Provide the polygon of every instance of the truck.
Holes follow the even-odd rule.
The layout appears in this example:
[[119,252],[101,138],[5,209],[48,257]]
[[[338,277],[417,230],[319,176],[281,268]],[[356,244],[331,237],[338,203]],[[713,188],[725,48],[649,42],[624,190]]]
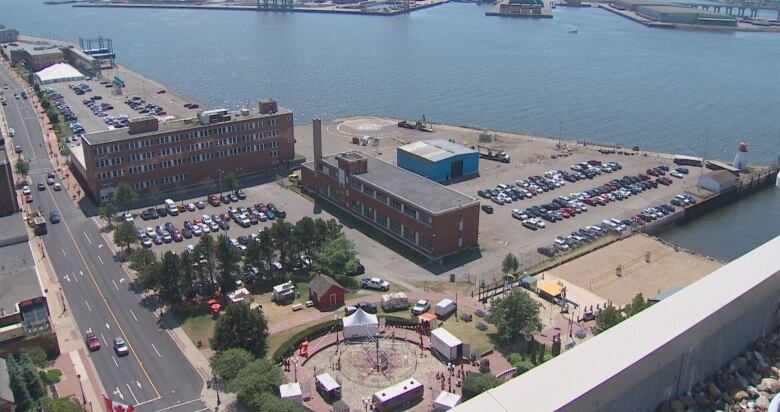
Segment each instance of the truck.
[[42,216],[37,216],[33,218],[33,228],[34,234],[39,235],[43,235],[47,234],[47,226],[46,219]]
[[441,357],[448,361],[457,360],[468,354],[464,352],[464,343],[441,326],[431,331],[430,340],[432,349],[435,349]]
[[490,160],[498,161],[504,163],[510,163],[510,155],[503,150],[489,146],[479,145],[477,147],[479,152],[480,158],[484,158]]
[[389,281],[385,281],[379,278],[363,278],[361,281],[361,288],[365,288],[377,290],[388,291],[390,287]]
[[435,315],[440,319],[445,319],[457,310],[457,303],[450,299],[443,299],[435,306]]
[[390,293],[382,295],[381,302],[381,306],[385,312],[397,311],[404,310],[408,309],[409,303],[408,299],[405,293],[401,292],[397,292],[395,293]]
[[179,212],[178,208],[172,199],[165,199],[165,204],[169,214],[172,216],[176,216],[180,213]]

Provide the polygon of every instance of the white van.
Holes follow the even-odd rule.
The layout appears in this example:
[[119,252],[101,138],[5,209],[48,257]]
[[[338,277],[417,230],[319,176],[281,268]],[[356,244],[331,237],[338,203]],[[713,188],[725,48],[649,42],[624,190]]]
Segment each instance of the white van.
[[172,199],[165,199],[166,208],[167,208],[169,215],[173,216],[177,216],[178,214],[178,209]]

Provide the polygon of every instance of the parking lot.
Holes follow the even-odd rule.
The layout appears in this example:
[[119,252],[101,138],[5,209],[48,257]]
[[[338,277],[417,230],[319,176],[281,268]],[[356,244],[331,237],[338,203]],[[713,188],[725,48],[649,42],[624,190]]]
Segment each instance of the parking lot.
[[[65,102],[75,114],[86,133],[108,130],[109,126],[104,119],[110,116],[116,119],[125,116],[129,118],[139,117],[148,115],[128,106],[125,101],[136,96],[138,101],[144,101],[143,105],[152,104],[162,108],[165,113],[156,116],[161,119],[179,118],[193,116],[196,112],[204,109],[203,105],[199,103],[197,108],[186,108],[183,104],[196,103],[175,92],[168,90],[155,82],[144,80],[123,68],[111,72],[111,77],[93,79],[73,82],[52,84],[47,87],[55,90],[63,96]],[[97,116],[83,101],[94,99],[95,104],[103,104],[113,108],[104,110],[105,116]],[[115,73],[125,81],[125,87],[121,88],[121,94],[117,95],[110,81]],[[91,91],[81,93],[70,87],[81,84],[87,85]]]

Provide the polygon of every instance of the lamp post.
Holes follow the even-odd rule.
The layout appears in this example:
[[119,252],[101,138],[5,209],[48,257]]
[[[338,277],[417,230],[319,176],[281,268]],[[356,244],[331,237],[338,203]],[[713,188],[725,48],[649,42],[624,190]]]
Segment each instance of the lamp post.
[[79,374],[77,374],[77,378],[79,381],[80,388],[81,392],[82,400],[82,404],[83,406],[86,405],[86,401],[84,392],[83,385],[81,379],[81,375]]
[[226,171],[221,170],[217,170],[219,171],[219,186],[220,196],[222,196],[222,177],[225,172]]
[[218,376],[213,376],[212,379],[212,384],[214,387],[216,391],[217,399],[217,405],[214,412],[218,411],[221,404],[219,389],[219,381],[217,377]]
[[297,358],[293,358],[294,372],[294,381],[297,382],[298,382],[297,377],[297,368],[298,358],[296,357]]

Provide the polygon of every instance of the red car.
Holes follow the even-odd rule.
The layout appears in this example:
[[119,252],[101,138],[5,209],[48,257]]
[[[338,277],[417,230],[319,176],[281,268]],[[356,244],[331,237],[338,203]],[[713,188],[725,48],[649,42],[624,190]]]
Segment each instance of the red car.
[[650,179],[650,177],[648,175],[644,174],[639,174],[639,178],[644,181],[646,181]]
[[99,340],[94,332],[90,329],[88,329],[85,334],[86,343],[90,351],[96,351],[100,349],[101,345]]
[[27,195],[25,195],[25,202],[28,203],[32,203],[33,201],[33,197],[29,194]]
[[220,201],[218,196],[214,195],[210,195],[208,198],[208,203],[214,207],[219,207],[220,205]]
[[590,206],[595,206],[597,205],[596,201],[592,198],[585,198],[587,199],[583,200],[584,203]]

